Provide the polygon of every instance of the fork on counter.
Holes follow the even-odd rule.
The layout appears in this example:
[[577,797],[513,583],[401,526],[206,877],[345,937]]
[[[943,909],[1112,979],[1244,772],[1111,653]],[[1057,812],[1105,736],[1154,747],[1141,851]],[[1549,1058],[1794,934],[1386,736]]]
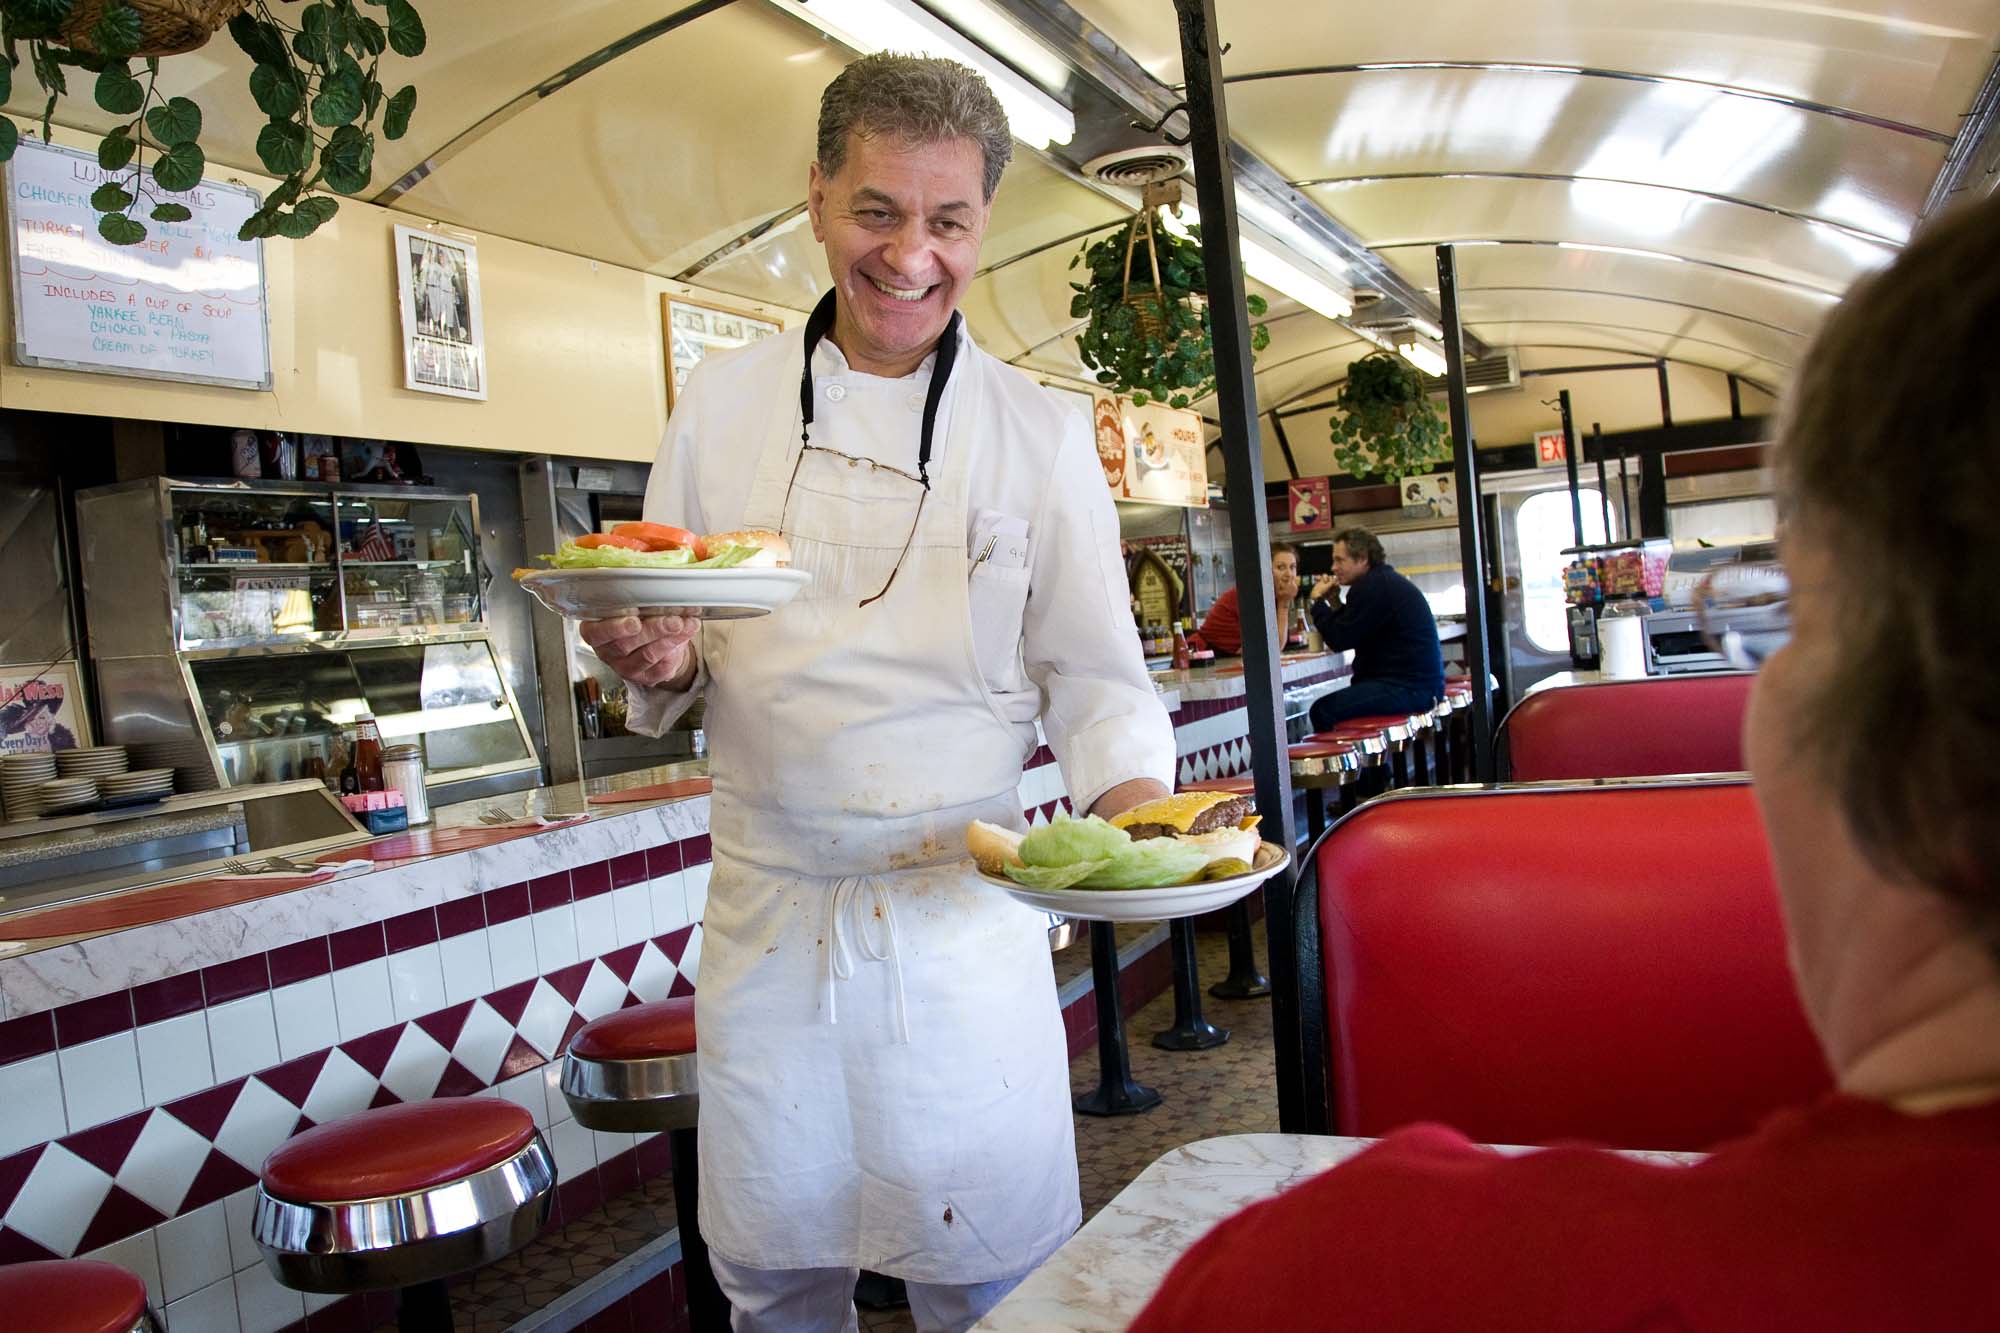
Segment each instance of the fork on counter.
[[240,875],[256,875],[274,873],[307,874],[317,873],[321,867],[297,862],[278,856],[267,856],[260,863],[239,859],[231,859],[224,862],[224,869],[230,873]]
[[526,813],[517,814],[495,807],[481,811],[478,817],[480,823],[494,826],[512,824],[529,817]]

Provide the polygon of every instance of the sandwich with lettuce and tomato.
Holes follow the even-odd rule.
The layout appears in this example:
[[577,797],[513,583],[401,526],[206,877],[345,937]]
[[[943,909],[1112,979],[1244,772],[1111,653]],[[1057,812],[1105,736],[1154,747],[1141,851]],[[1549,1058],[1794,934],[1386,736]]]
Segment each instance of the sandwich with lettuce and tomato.
[[1081,820],[1059,815],[1049,824],[1022,834],[982,821],[974,821],[967,830],[968,846],[980,870],[1037,889],[1128,889],[1163,887],[1225,878],[1250,872],[1261,842],[1249,799],[1225,793],[1186,792],[1138,805],[1107,821],[1092,815]]
[[[541,557],[557,570],[601,568],[695,570],[786,567],[790,561],[789,544],[780,533],[767,529],[742,529],[699,536],[684,528],[649,522],[632,522],[615,525],[608,533],[593,533],[566,541],[555,555]],[[534,570],[516,570],[516,579]]]

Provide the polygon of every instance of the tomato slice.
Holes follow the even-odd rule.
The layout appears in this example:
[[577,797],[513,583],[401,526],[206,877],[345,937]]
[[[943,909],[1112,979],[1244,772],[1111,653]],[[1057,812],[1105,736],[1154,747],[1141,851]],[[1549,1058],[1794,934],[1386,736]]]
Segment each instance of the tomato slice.
[[637,540],[644,543],[644,549],[655,550],[691,549],[697,546],[697,536],[688,530],[668,525],[646,522],[619,523],[612,530],[613,535]]
[[653,549],[642,540],[627,536],[614,533],[591,533],[577,538],[575,543],[579,548],[590,549],[609,547],[644,552]]

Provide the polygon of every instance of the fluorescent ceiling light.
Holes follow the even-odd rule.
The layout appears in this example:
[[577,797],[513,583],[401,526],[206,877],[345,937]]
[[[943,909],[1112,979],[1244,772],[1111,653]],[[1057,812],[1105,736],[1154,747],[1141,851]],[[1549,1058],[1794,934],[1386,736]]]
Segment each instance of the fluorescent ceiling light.
[[[778,7],[809,22],[829,36],[862,54],[889,51],[947,58],[972,67],[985,78],[1007,114],[1014,137],[1035,148],[1045,148],[1051,143],[1067,143],[1075,133],[1074,113],[962,33],[908,0],[772,0]],[[970,8],[969,0],[960,0],[959,8]]]
[[1413,331],[1395,335],[1395,349],[1397,354],[1421,372],[1434,377],[1443,377],[1447,368],[1447,359],[1441,343]]
[[[1245,271],[1248,275],[1329,319],[1341,319],[1352,313],[1352,302],[1347,292],[1253,240],[1239,228],[1239,248]],[[1172,210],[1162,210],[1162,224],[1173,234],[1186,237],[1190,227],[1200,223],[1198,208],[1184,202],[1177,218]]]

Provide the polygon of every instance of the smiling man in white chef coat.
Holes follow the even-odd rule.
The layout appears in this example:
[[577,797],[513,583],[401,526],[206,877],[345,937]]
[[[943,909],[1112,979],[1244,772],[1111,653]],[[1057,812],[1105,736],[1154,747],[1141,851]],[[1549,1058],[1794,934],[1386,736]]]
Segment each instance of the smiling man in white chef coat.
[[967,1328],[1080,1222],[1066,1052],[1042,917],[971,875],[962,835],[973,818],[1023,827],[1017,788],[1040,717],[1076,807],[1107,816],[1168,792],[1175,765],[1172,728],[1143,670],[1118,551],[1118,528],[1087,421],[1064,415],[1032,380],[977,348],[958,315],[1012,143],[1002,109],[978,75],[949,61],[876,55],[853,63],[825,90],[807,206],[834,284],[804,328],[701,363],[678,402],[649,484],[645,517],[701,531],[777,528],[813,584],[768,618],[701,624],[673,617],[585,625],[584,638],[633,685],[632,726],[657,732],[705,692],[711,751],[713,860],[697,998],[703,1108],[701,1222],[739,1330],[852,1330],[851,1288],[861,1267],[905,1278],[920,1330]]

